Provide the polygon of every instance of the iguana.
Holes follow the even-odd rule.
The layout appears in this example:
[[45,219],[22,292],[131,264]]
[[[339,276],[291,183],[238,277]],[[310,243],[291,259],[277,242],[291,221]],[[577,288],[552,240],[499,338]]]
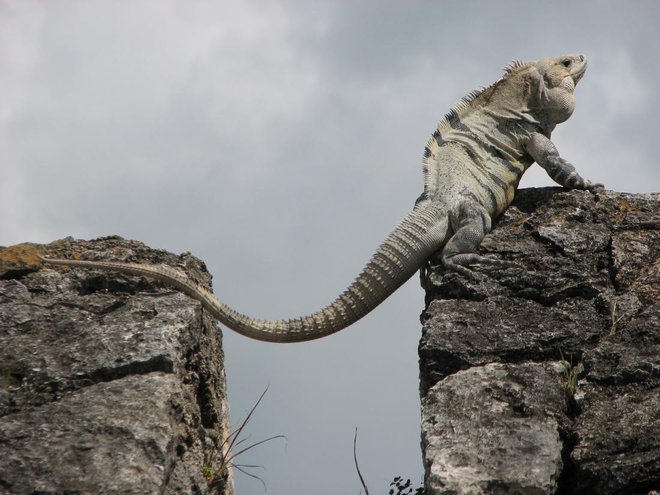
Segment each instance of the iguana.
[[264,320],[251,318],[228,307],[210,292],[170,267],[105,261],[43,259],[47,264],[94,268],[147,276],[179,289],[196,300],[220,322],[241,334],[258,340],[289,343],[315,339],[337,332],[365,316],[394,292],[418,270],[423,269],[431,256],[437,252],[446,269],[471,274],[470,265],[477,263],[503,263],[475,254],[481,242],[491,228],[491,221],[510,205],[522,175],[534,161],[540,164],[557,183],[569,189],[601,190],[603,186],[581,178],[573,166],[561,157],[549,137],[555,126],[569,118],[575,108],[574,89],[585,73],[587,61],[584,55],[566,55],[527,62],[515,61],[505,68],[505,74],[493,84],[468,94],[443,118],[426,145],[423,157],[424,190],[411,212],[384,241],[355,281],[329,305],[307,316],[289,320]]

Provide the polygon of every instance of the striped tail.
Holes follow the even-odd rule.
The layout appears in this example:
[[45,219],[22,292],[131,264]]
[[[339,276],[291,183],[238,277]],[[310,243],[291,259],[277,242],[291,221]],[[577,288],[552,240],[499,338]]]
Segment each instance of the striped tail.
[[408,280],[444,242],[447,229],[446,215],[442,215],[438,208],[424,207],[413,210],[384,241],[353,283],[329,305],[307,316],[288,320],[267,320],[255,319],[234,310],[217,299],[212,292],[196,284],[171,267],[117,262],[70,260],[42,258],[45,263],[53,265],[75,266],[121,272],[149,277],[180,290],[201,303],[208,312],[223,324],[244,336],[263,341],[285,343],[300,342],[320,338],[342,330],[368,314]]

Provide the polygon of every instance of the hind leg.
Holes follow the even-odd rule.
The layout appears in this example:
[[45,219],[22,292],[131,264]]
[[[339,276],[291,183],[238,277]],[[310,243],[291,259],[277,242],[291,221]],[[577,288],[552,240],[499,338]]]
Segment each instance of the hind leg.
[[492,229],[491,218],[487,210],[477,203],[471,202],[463,202],[449,214],[450,225],[454,233],[445,246],[441,254],[442,263],[447,270],[455,271],[467,276],[474,277],[469,267],[475,264],[508,267],[512,265],[508,262],[484,257],[476,253],[483,239]]

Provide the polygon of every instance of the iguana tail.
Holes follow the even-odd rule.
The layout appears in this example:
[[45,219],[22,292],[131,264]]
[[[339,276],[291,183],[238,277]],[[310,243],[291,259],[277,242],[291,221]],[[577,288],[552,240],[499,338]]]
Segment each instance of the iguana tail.
[[206,310],[223,324],[243,335],[258,340],[285,343],[298,342],[316,339],[337,332],[364,317],[409,279],[444,242],[447,229],[446,216],[440,214],[437,208],[421,207],[412,211],[385,240],[353,283],[329,305],[307,316],[288,320],[264,320],[251,318],[232,309],[217,299],[213,293],[189,280],[186,276],[167,266],[138,264],[106,261],[86,261],[42,258],[46,264],[82,267],[121,272],[149,277],[180,290],[201,303]]

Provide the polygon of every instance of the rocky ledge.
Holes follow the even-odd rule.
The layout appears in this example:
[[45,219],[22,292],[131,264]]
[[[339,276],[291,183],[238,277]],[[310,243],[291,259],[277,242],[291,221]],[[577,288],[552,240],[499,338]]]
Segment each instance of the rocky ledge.
[[[513,263],[511,267],[482,266],[472,278],[438,270],[426,278],[427,304],[419,352],[422,405],[422,440],[427,494],[649,494],[660,488],[660,195],[572,192],[550,188],[523,190],[482,245],[482,254]],[[188,254],[177,256],[114,237],[87,242],[67,239],[45,246],[21,245],[0,249],[0,493],[25,494],[140,493],[231,493],[232,487],[222,460],[228,421],[221,339],[213,321],[189,297],[140,277],[85,269],[43,268],[39,256],[164,263],[182,269],[197,282],[211,286],[204,264]]]
[[202,262],[187,254],[179,256],[150,249],[140,243],[114,237],[87,242],[67,239],[44,246],[26,244],[0,249],[0,493],[23,494],[85,494],[89,493],[162,494],[232,493],[231,481],[221,459],[228,427],[228,414],[221,338],[216,326],[196,302],[178,292],[153,285],[144,278],[84,269],[55,269],[40,267],[39,256],[165,263],[185,270],[190,277],[208,286],[211,280]]
[[472,280],[457,274],[435,271],[426,279],[427,307],[422,316],[423,334],[419,349],[422,408],[422,440],[427,494],[648,494],[660,489],[660,194],[635,195],[609,192],[597,194],[548,188],[520,190],[514,203],[481,246],[483,255],[513,262],[513,267],[482,266]]

